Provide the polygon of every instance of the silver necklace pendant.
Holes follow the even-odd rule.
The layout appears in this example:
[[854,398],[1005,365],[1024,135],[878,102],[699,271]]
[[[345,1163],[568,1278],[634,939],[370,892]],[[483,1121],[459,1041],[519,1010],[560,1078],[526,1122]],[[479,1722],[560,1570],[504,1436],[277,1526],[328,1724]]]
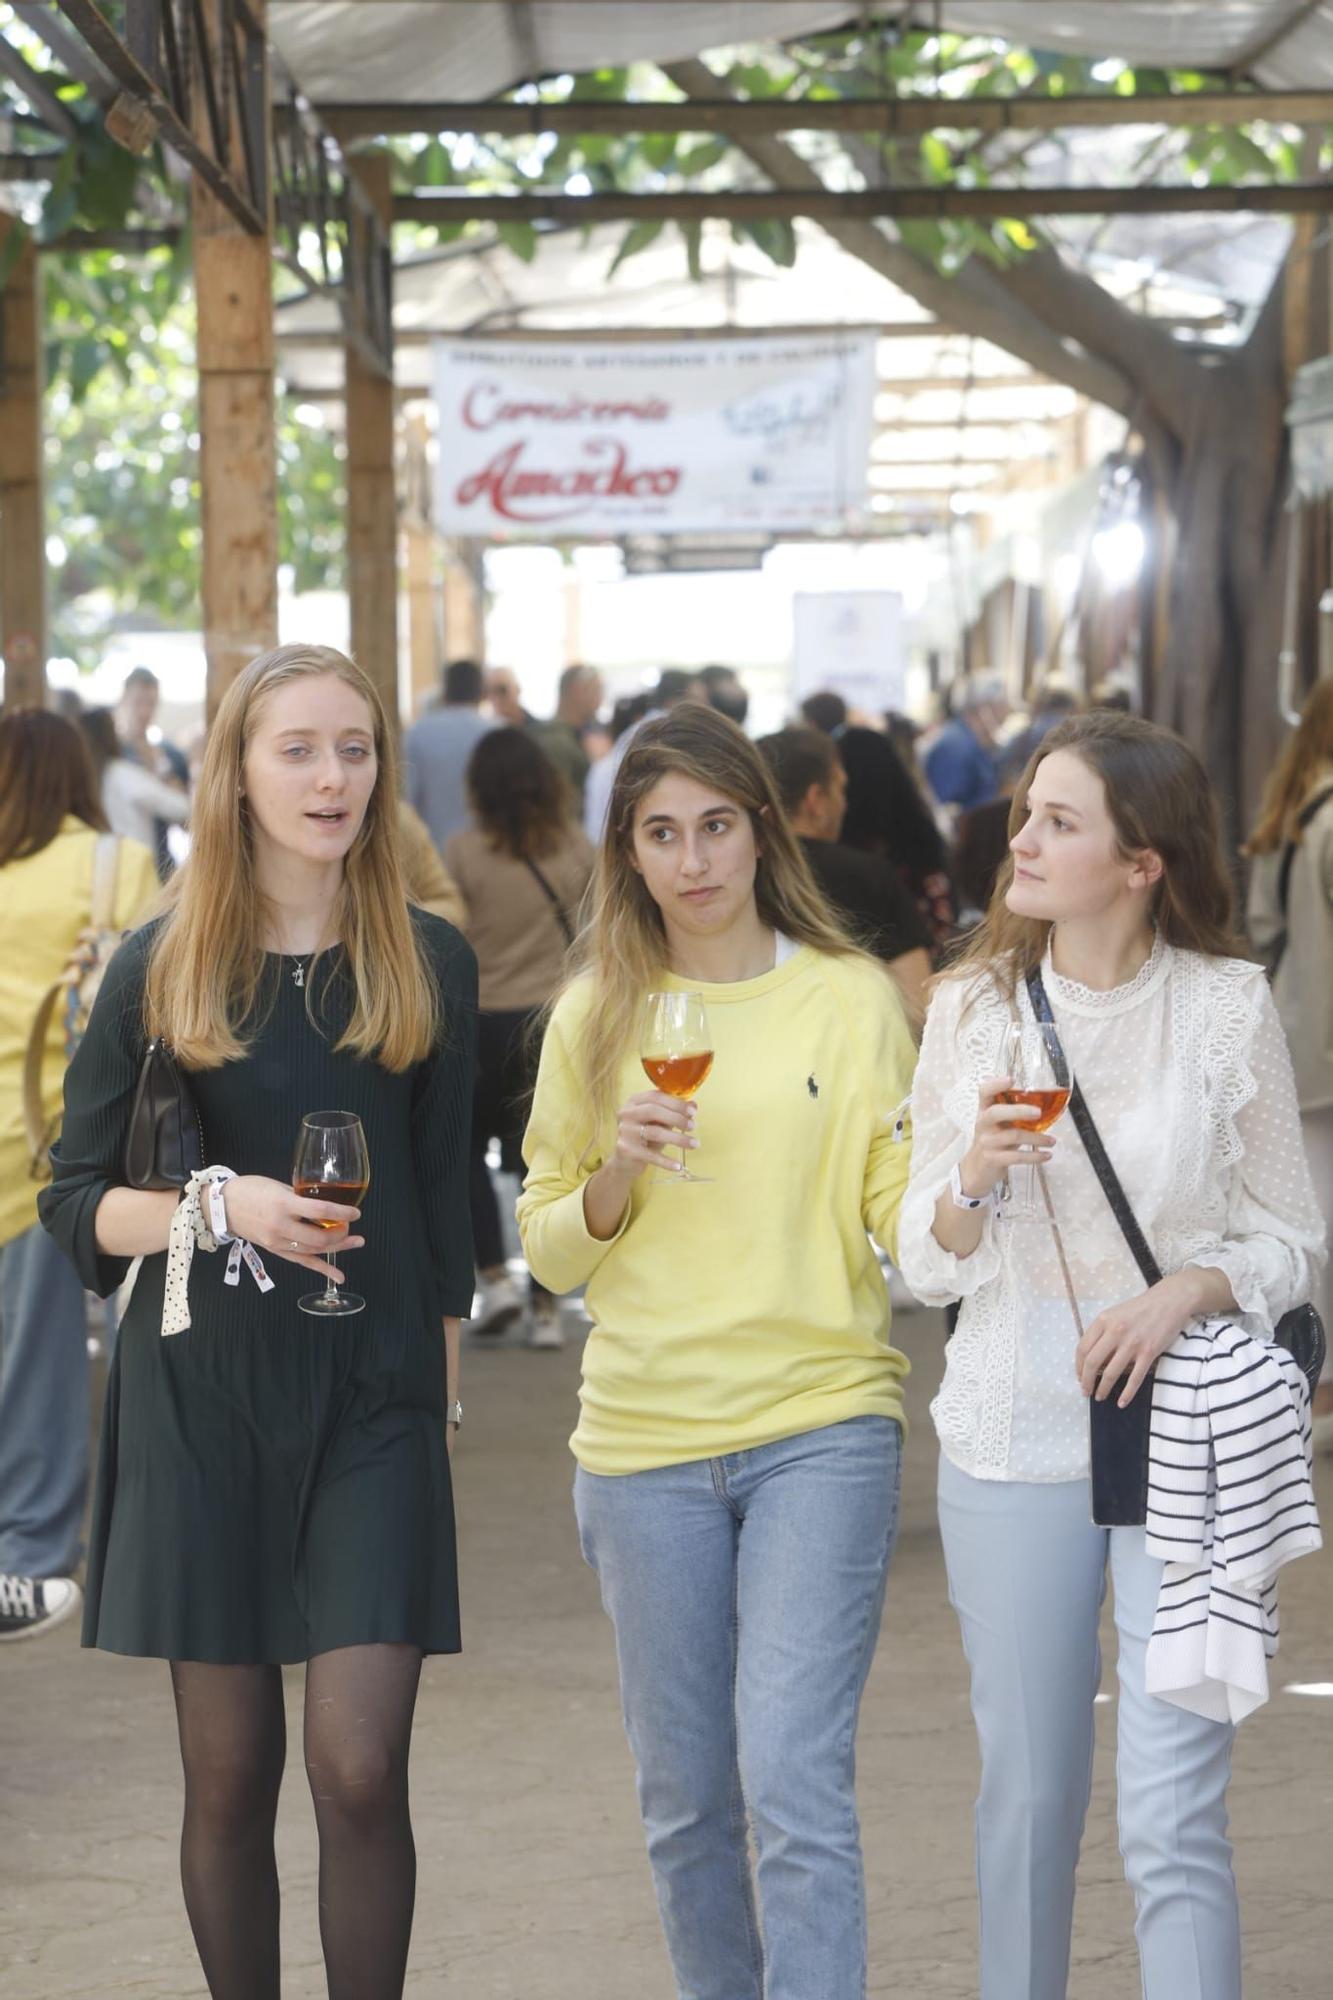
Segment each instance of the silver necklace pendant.
[[303,988],[305,983],[305,966],[303,961],[297,960],[293,970],[293,982],[299,988]]

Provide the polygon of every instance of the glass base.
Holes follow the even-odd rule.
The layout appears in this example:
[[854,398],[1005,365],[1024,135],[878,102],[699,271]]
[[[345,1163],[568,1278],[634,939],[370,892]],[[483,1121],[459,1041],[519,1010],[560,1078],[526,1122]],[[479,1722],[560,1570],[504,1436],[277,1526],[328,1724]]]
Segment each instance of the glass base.
[[665,1169],[657,1169],[655,1176],[656,1182],[661,1185],[677,1185],[687,1183],[713,1185],[713,1177],[693,1173],[689,1171],[675,1172]]
[[297,1302],[300,1310],[314,1316],[338,1316],[357,1314],[365,1308],[366,1300],[361,1296],[344,1292],[336,1293],[331,1297],[325,1292],[303,1296]]

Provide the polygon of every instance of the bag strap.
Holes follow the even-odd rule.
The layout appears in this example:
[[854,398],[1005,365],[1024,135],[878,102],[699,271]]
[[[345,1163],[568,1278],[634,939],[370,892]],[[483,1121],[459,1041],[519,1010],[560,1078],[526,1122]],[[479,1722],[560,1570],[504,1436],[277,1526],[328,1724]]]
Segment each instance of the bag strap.
[[94,853],[91,903],[91,926],[96,931],[108,931],[114,928],[116,890],[120,841],[113,832],[97,835]]
[[[1281,915],[1285,927],[1287,916],[1291,874],[1299,841],[1293,838],[1285,843],[1280,864],[1277,885],[1277,892]],[[1333,797],[1333,784],[1317,792],[1302,809],[1296,820],[1296,831],[1298,835],[1304,831],[1327,801]]]
[[[1069,1110],[1104,1194],[1146,1283],[1151,1286],[1161,1281],[1162,1273],[1142,1231],[1105,1148],[1077,1080],[1072,1082]],[[1038,966],[1027,975],[1027,988],[1036,1018],[1053,1029],[1055,1045],[1051,1054],[1057,1082],[1062,1088],[1070,1087],[1070,1072]]]
[[565,941],[566,947],[571,947],[574,942],[574,932],[559,896],[551,884],[532,858],[524,856],[524,863],[550,903]]

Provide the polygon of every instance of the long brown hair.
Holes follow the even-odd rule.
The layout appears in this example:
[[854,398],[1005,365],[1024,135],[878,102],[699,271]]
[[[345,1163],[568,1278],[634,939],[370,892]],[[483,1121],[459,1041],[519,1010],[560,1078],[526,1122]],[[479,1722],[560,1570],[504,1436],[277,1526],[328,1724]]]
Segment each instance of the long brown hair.
[[[1027,818],[1029,791],[1041,762],[1058,750],[1070,751],[1101,779],[1120,856],[1152,849],[1162,860],[1163,875],[1154,888],[1150,913],[1165,943],[1212,956],[1249,958],[1253,955],[1235,929],[1233,886],[1224,860],[1217,798],[1199,757],[1178,735],[1141,718],[1112,711],[1097,711],[1071,718],[1050,731],[1035,750],[1013,796],[1007,828],[1012,841]],[[946,977],[970,976],[985,969],[995,977],[1006,997],[1012,999],[1020,980],[1042,961],[1050,929],[1049,920],[1018,916],[1006,906],[1014,865],[1011,852],[998,876],[987,912],[962,954],[949,967]]]
[[1333,675],[1318,681],[1305,701],[1298,727],[1288,741],[1266,785],[1259,814],[1245,853],[1251,857],[1269,853],[1300,839],[1299,815],[1321,776],[1333,775]]
[[518,860],[538,859],[554,852],[568,834],[570,823],[570,794],[560,773],[545,752],[522,728],[508,726],[491,730],[479,740],[471,754],[466,771],[467,792],[477,824],[493,848]]
[[[438,1000],[410,917],[399,848],[397,752],[377,690],[361,669],[335,649],[297,644],[281,647],[250,662],[226,691],[210,730],[193,806],[191,854],[168,891],[169,910],[151,949],[145,993],[145,1023],[149,1034],[163,1036],[186,1067],[211,1070],[246,1053],[242,1025],[253,1020],[265,989],[264,907],[255,874],[253,832],[242,792],[245,757],[264,703],[276,690],[296,680],[334,675],[364,700],[371,718],[378,773],[361,827],[344,863],[343,879],[332,921],[355,992],[351,1019],[336,1045],[399,1073],[426,1057],[434,1040]],[[306,987],[306,1007],[315,1019],[314,976]]]
[[89,750],[77,728],[63,717],[38,707],[14,711],[0,718],[0,866],[40,853],[56,836],[65,817],[74,816],[95,832],[108,830]]
[[640,729],[622,759],[614,783],[591,892],[591,919],[576,944],[574,963],[592,981],[592,1002],[584,1023],[578,1057],[592,1118],[591,1137],[604,1130],[614,1115],[617,1074],[635,1031],[642,999],[668,968],[665,926],[659,909],[632,861],[635,818],[643,800],[666,775],[682,774],[738,805],[750,818],[760,852],[753,891],[761,920],[797,943],[834,956],[863,956],[831,914],[784,815],[773,777],[758,750],[734,722],[701,703],[686,702]]

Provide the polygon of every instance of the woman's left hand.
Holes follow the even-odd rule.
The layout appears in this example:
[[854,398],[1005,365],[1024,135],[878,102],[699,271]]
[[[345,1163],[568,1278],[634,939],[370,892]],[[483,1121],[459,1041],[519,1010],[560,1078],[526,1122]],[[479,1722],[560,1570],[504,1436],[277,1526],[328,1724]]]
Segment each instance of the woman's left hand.
[[1132,1401],[1157,1358],[1169,1347],[1200,1310],[1194,1271],[1182,1271],[1167,1277],[1133,1299],[1100,1313],[1088,1326],[1076,1351],[1075,1363],[1083,1395],[1105,1401],[1122,1378],[1127,1378],[1117,1400],[1122,1409]]

